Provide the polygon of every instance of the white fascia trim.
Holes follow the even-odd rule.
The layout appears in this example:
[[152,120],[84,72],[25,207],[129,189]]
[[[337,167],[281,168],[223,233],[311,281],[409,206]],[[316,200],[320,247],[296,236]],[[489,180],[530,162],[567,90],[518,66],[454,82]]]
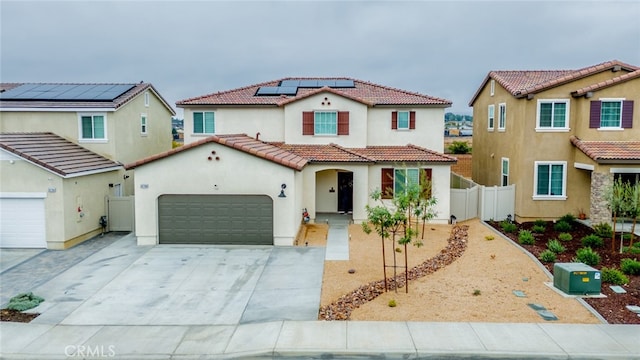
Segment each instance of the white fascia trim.
[[33,198],[38,199],[42,198],[43,199],[47,197],[47,193],[43,192],[0,192],[0,198]]
[[114,112],[118,109],[112,108],[0,108],[0,112]]
[[640,168],[610,168],[610,173],[640,173]]
[[117,166],[113,167],[96,170],[70,174],[62,177],[65,178],[65,179],[91,175],[103,173],[107,172],[123,170],[125,168],[122,166]]
[[594,165],[582,163],[575,162],[574,164],[574,168],[579,169],[592,171],[595,169]]

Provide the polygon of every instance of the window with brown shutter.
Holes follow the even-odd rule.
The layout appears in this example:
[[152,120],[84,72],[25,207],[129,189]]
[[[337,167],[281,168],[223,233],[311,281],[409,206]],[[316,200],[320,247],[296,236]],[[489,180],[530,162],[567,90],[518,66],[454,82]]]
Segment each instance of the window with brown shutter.
[[347,111],[339,111],[337,115],[337,135],[349,135],[349,112]]
[[393,111],[391,120],[392,120],[391,124],[391,128],[395,130],[396,129],[398,128],[398,113],[397,111]]
[[[423,197],[427,199],[431,198],[432,194],[432,169],[428,168],[423,168],[425,169],[421,169],[420,186],[426,191],[423,193]],[[427,181],[428,185],[424,183]]]
[[621,117],[621,122],[622,128],[632,128],[633,126],[633,115],[634,101],[630,100],[624,100],[623,103]]
[[[396,130],[398,129],[398,111],[392,111],[391,118],[391,129]],[[409,129],[415,129],[416,125],[416,112],[414,111],[410,111],[409,114]],[[402,128],[406,130],[406,127]]]
[[394,177],[394,168],[382,168],[381,171],[381,185],[382,199],[393,199]]
[[314,135],[314,114],[313,110],[308,112],[303,112],[302,121],[302,134],[305,135]]
[[415,111],[410,111],[410,115],[409,128],[411,129],[415,129],[416,115]]

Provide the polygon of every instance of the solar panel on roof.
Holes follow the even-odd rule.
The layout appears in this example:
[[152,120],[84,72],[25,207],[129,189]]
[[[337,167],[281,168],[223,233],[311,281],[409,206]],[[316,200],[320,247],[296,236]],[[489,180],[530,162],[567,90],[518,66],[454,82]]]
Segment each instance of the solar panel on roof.
[[278,93],[278,87],[264,87],[264,86],[257,89],[256,95],[277,95]]
[[307,79],[309,80],[300,80],[299,87],[309,88],[313,88],[318,87],[318,82],[317,80],[313,80]]
[[296,95],[297,93],[298,87],[296,86],[282,86],[278,87],[278,94],[291,95]]
[[85,101],[97,100],[100,101],[111,101],[136,86],[132,84],[25,84],[0,94],[0,98],[4,100],[62,100]]
[[284,80],[280,82],[279,86],[282,87],[290,87],[288,86],[294,87],[298,87],[300,81],[298,80]]
[[339,80],[335,80],[335,87],[340,88],[355,87],[354,81],[349,79],[341,79]]
[[318,87],[326,87],[324,86],[330,87],[334,87],[335,85],[335,80],[318,80]]

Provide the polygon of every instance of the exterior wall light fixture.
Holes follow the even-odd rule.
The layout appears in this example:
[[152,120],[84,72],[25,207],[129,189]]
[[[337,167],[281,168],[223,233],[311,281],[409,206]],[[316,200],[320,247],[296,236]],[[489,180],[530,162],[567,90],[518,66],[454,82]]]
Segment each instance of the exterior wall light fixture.
[[286,196],[284,192],[284,189],[286,189],[286,184],[283,183],[281,186],[281,190],[279,195],[278,196],[278,197],[283,198],[287,197]]

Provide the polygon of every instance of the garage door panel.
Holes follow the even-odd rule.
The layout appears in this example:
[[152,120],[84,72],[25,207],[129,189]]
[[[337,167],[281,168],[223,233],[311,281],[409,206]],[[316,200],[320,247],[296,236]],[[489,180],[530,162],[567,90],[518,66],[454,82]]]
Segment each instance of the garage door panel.
[[0,247],[9,248],[46,248],[45,211],[43,198],[0,198]]
[[248,244],[273,245],[273,204],[270,197],[263,195],[161,195],[158,200],[159,242],[166,244],[173,243],[196,244]]

